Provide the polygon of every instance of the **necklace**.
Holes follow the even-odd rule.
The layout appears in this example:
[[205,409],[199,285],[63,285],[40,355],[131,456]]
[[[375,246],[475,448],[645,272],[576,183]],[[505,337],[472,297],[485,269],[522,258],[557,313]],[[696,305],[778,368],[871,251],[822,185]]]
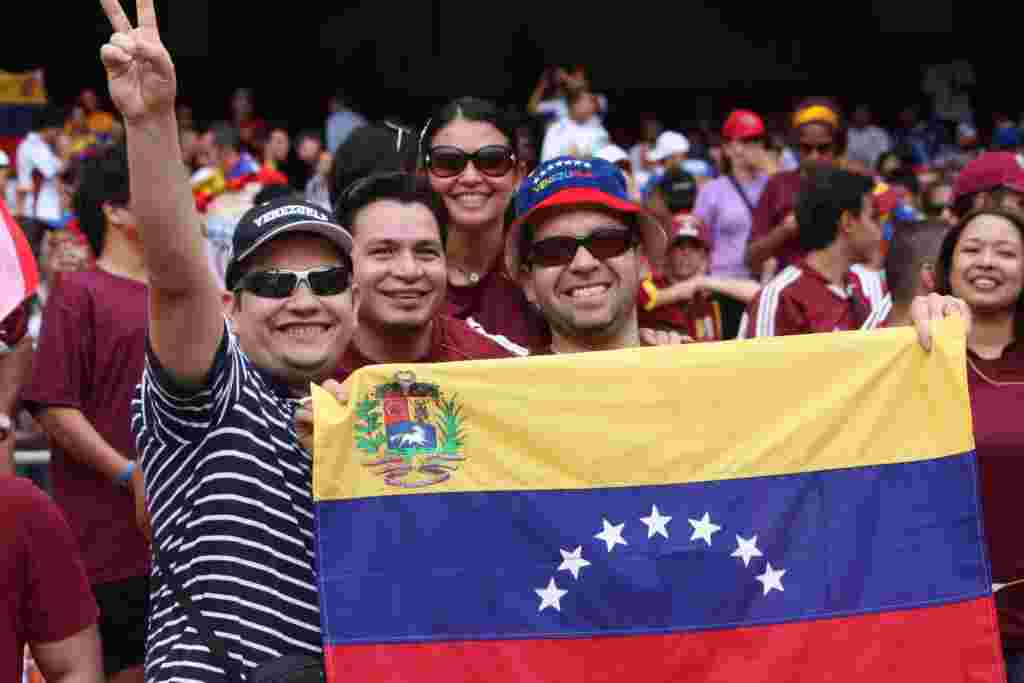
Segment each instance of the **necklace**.
[[475,285],[479,283],[482,276],[478,273],[464,268],[455,264],[451,264],[452,267],[466,277],[470,284]]

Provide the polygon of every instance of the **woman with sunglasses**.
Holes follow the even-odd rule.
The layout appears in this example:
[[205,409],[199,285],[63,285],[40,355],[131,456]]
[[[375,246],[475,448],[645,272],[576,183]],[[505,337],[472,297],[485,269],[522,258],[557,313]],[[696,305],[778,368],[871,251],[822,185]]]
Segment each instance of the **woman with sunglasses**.
[[1024,218],[1016,211],[991,207],[969,213],[945,236],[938,258],[939,292],[963,299],[970,308],[972,323],[967,340],[967,375],[973,419],[984,520],[983,526],[990,557],[993,582],[1006,586],[996,591],[995,598],[1009,683],[1024,682],[1024,549],[1019,530],[1019,504],[1021,483],[1024,479],[1024,426],[1019,418],[1024,397]]
[[799,152],[800,166],[796,169],[775,174],[767,183],[753,213],[753,221],[745,258],[747,265],[755,276],[763,279],[765,266],[771,259],[775,259],[775,270],[779,271],[785,267],[799,262],[805,255],[799,246],[797,238],[798,228],[794,212],[797,196],[804,179],[815,166],[821,164],[835,164],[844,145],[845,134],[838,107],[828,100],[813,99],[801,103],[793,114],[792,129]]
[[492,102],[466,96],[446,104],[427,122],[421,137],[422,160],[432,189],[444,199],[450,214],[446,252],[448,263],[447,314],[467,321],[477,329],[512,342],[518,352],[548,344],[549,333],[543,320],[528,303],[521,289],[503,271],[501,266],[504,251],[505,217],[512,195],[523,175],[522,165],[515,151],[516,131],[514,122]]

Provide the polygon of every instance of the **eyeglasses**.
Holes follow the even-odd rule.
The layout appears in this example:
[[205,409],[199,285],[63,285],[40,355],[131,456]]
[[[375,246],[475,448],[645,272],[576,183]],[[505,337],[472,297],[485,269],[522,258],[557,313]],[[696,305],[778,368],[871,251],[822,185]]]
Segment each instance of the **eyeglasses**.
[[597,228],[585,237],[559,236],[547,238],[534,243],[529,248],[528,264],[544,267],[564,266],[572,262],[579,248],[584,246],[592,256],[602,261],[620,256],[637,243],[637,235],[633,229],[616,227]]
[[282,299],[290,297],[301,283],[306,283],[313,295],[320,297],[333,296],[343,292],[349,287],[351,280],[351,267],[338,265],[322,267],[301,271],[278,269],[249,272],[242,277],[235,289],[248,291],[262,298]]
[[516,155],[510,147],[502,145],[492,145],[483,147],[472,153],[468,153],[463,150],[453,146],[439,146],[429,149],[425,158],[425,165],[436,176],[445,178],[457,176],[464,171],[468,163],[472,161],[476,169],[486,175],[493,177],[501,177],[513,169],[516,159]]
[[817,152],[822,155],[830,153],[835,150],[835,143],[822,143],[817,145],[805,143],[800,143],[801,155],[808,156],[814,152]]

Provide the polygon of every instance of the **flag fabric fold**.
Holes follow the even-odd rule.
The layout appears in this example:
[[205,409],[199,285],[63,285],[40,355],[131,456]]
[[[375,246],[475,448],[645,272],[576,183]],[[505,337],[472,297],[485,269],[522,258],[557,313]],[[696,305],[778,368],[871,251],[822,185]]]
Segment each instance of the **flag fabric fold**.
[[348,379],[350,402],[343,406],[314,386],[315,439],[314,474],[322,619],[328,680],[573,681],[779,680],[886,681],[917,679],[996,681],[1004,679],[977,493],[977,472],[967,392],[964,325],[949,319],[936,325],[935,349],[925,353],[910,328],[436,365],[382,365],[363,368]]
[[0,198],[0,322],[35,291],[39,282],[39,273],[35,258],[26,237],[1,198]]

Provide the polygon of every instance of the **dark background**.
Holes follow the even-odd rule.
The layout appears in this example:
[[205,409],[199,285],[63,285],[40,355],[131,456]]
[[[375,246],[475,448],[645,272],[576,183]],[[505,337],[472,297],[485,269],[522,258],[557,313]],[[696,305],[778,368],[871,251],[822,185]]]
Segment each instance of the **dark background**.
[[[1003,89],[1006,54],[1017,49],[998,40],[966,40],[965,26],[954,23],[952,0],[874,0],[836,4],[734,3],[717,9],[684,2],[586,4],[553,0],[510,2],[415,0],[410,2],[258,3],[230,0],[157,0],[162,30],[178,68],[180,91],[201,121],[226,117],[229,93],[239,85],[255,89],[258,112],[268,119],[287,121],[292,129],[322,126],[326,94],[341,88],[357,109],[371,118],[396,117],[416,126],[422,123],[431,108],[456,96],[472,94],[523,107],[545,64],[579,62],[586,65],[595,91],[607,94],[611,107],[606,121],[611,131],[632,127],[641,111],[655,110],[669,127],[705,120],[718,121],[734,106],[745,105],[765,113],[786,111],[796,99],[810,95],[836,96],[845,106],[867,100],[886,123],[906,104],[928,105],[920,92],[922,69],[927,64],[965,58],[973,63],[979,82],[974,99],[981,127],[986,129],[996,108],[1016,117],[1021,111],[1021,88]],[[0,47],[0,68],[11,70],[45,66],[47,87],[53,101],[68,102],[83,85],[107,92],[97,52],[111,31],[97,0],[59,0],[59,41],[42,41],[17,30]],[[134,0],[126,0],[127,12],[134,16]]]

